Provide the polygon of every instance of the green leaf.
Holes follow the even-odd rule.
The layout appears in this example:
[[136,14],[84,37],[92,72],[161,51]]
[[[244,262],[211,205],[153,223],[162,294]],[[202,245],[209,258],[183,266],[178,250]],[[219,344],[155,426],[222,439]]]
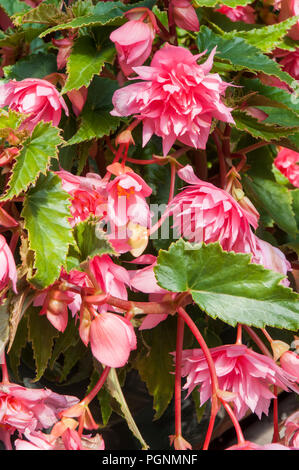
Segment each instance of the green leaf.
[[265,106],[256,106],[256,108],[262,110],[269,116],[262,122],[268,124],[274,124],[290,128],[294,126],[298,127],[299,132],[299,117],[296,113],[291,110],[287,109],[282,109],[277,107]]
[[279,45],[282,39],[287,33],[290,28],[299,20],[299,16],[293,16],[284,21],[271,25],[256,29],[252,29],[249,31],[244,32],[232,33],[235,36],[245,39],[247,43],[252,45],[256,47],[262,51],[262,52],[269,53]]
[[26,78],[39,78],[43,79],[44,77],[53,73],[57,72],[56,56],[52,54],[48,54],[40,52],[39,53],[32,55],[18,61],[13,65],[8,66],[4,67],[5,78],[10,79],[14,79],[20,81]]
[[88,90],[88,95],[86,104],[80,116],[80,125],[78,130],[72,138],[68,140],[66,145],[71,145],[86,141],[92,140],[94,138],[101,138],[105,135],[108,135],[117,129],[121,120],[117,117],[111,116],[110,112],[112,109],[112,98],[113,94],[118,87],[118,85],[116,81],[95,76]]
[[272,169],[274,156],[271,149],[264,147],[248,154],[248,163],[250,166],[246,176],[243,177],[242,182],[247,194],[257,206],[262,206],[280,228],[295,237],[297,231],[297,227],[292,205],[292,198],[288,189],[283,185],[277,183]]
[[260,96],[264,97],[272,101],[274,106],[275,103],[283,108],[291,110],[299,116],[299,101],[294,98],[293,94],[291,94],[287,91],[276,87],[265,85],[258,79],[250,79],[242,77],[240,81],[240,85],[244,87],[245,92],[249,93],[252,92],[257,92],[257,103],[260,98]]
[[9,16],[11,16],[17,13],[24,11],[29,10],[30,7],[24,2],[19,0],[0,0],[0,5],[7,14]]
[[181,239],[176,243],[171,245],[168,251],[160,250],[156,266],[154,270],[159,285],[165,289],[175,292],[187,292],[191,294],[195,303],[212,318],[218,318],[232,326],[236,326],[237,323],[263,328],[267,325],[296,331],[299,327],[299,295],[291,290],[279,284],[283,276],[273,271],[267,270],[260,265],[250,263],[250,255],[223,251],[219,243],[207,244],[190,244]]
[[28,337],[32,345],[36,367],[36,376],[34,381],[37,381],[41,378],[47,367],[52,354],[54,339],[59,336],[59,331],[55,328],[54,328],[45,315],[39,315],[39,308],[31,307],[28,310]]
[[41,173],[46,174],[52,158],[57,158],[57,146],[61,143],[60,130],[49,123],[39,122],[32,132],[31,136],[24,141],[21,151],[16,157],[16,161],[12,169],[12,172],[8,182],[8,188],[1,200],[8,200],[18,195],[22,192],[27,190],[30,184],[34,184]]
[[[39,36],[43,37],[46,35],[54,32],[60,30],[83,28],[87,27],[111,25],[119,26],[126,21],[123,15],[124,12],[136,7],[144,6],[150,8],[157,2],[150,0],[146,0],[138,3],[126,5],[119,1],[99,2],[93,9],[89,9],[89,13],[83,16],[79,16],[74,18],[70,18],[70,21],[64,22],[58,22],[59,24],[48,29]],[[76,15],[80,13],[79,9],[75,12],[73,7],[71,13]]]
[[89,36],[81,36],[76,40],[67,63],[67,70],[68,76],[67,81],[62,91],[63,94],[74,89],[78,89],[84,86],[88,86],[90,83],[94,75],[100,74],[103,67],[106,62],[112,63],[115,55],[115,47],[112,45],[98,49],[93,39]]
[[152,330],[143,331],[142,334],[146,345],[148,345],[148,350],[140,351],[134,364],[141,378],[145,382],[149,392],[153,397],[153,407],[156,412],[154,418],[155,420],[161,417],[170,403],[173,396],[174,388],[174,375],[170,373],[173,369],[173,359],[170,353],[176,349],[176,319],[168,318],[167,320],[159,324]]
[[53,351],[49,365],[50,368],[53,368],[56,361],[59,358],[60,354],[64,354],[70,347],[75,346],[80,339],[78,333],[78,328],[74,320],[69,313],[69,317],[66,329],[63,333],[59,333],[59,336],[55,342],[54,346]]
[[10,110],[6,111],[5,109],[1,109],[0,112],[0,137],[1,135],[3,130],[11,129],[14,130],[18,129],[18,128],[21,124],[24,117],[23,115],[17,112]]
[[48,25],[55,25],[66,22],[70,18],[69,13],[66,13],[59,8],[59,7],[55,5],[55,2],[43,2],[35,8],[30,10],[21,16],[17,17],[17,24],[32,23],[38,23]]
[[118,377],[117,372],[114,368],[111,368],[106,381],[106,385],[112,397],[120,404],[121,410],[130,430],[131,430],[134,436],[138,439],[142,446],[143,451],[149,448],[142,436],[134,420],[126,401],[121,388]]
[[288,127],[278,126],[274,124],[270,123],[269,124],[264,121],[260,121],[244,112],[239,110],[237,110],[232,113],[237,129],[247,132],[251,135],[256,138],[260,138],[267,141],[276,141],[282,138],[287,138],[292,134],[296,134],[296,127]]
[[205,26],[202,26],[197,37],[197,42],[199,51],[206,51],[210,53],[216,45],[217,47],[215,57],[230,63],[232,70],[246,70],[265,73],[267,75],[274,76],[291,85],[294,81],[293,77],[282,70],[278,63],[261,53],[260,49],[246,42],[246,40],[240,37],[232,37],[230,32],[221,36],[216,34],[210,29]]
[[60,177],[48,172],[47,176],[41,175],[40,176],[35,187],[30,189],[26,196],[23,210],[21,215],[25,220],[25,227],[28,233],[30,249],[35,252],[35,267],[36,271],[34,275],[30,280],[38,289],[42,289],[53,283],[59,277],[61,266],[65,264],[68,251],[69,245],[73,243],[72,231],[68,220],[71,216],[69,209],[69,194],[62,190]]
[[96,222],[91,220],[87,220],[75,225],[74,232],[74,238],[76,242],[78,251],[78,264],[92,258],[106,254],[115,255],[116,253],[112,246],[108,240],[104,232],[97,226]]
[[19,379],[18,371],[20,363],[22,350],[26,347],[28,340],[28,328],[27,324],[28,322],[26,312],[20,322],[17,329],[12,346],[9,351],[8,357],[10,366],[13,373],[16,378]]

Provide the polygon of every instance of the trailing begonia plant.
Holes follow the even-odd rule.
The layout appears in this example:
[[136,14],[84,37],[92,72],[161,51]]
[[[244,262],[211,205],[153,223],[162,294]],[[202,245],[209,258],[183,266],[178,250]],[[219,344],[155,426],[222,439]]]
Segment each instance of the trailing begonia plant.
[[[208,450],[219,422],[227,418],[235,429],[237,439],[227,449],[299,449],[299,418],[296,410],[281,423],[278,410],[281,394],[299,394],[299,293],[299,96],[299,0],[146,0],[142,1],[60,0],[0,0],[0,46],[1,50],[0,119],[0,359],[2,374],[0,389],[0,440],[7,450],[100,450],[112,448],[109,436],[114,416],[123,421],[141,449],[155,448],[147,434],[153,420],[158,422],[166,412],[173,416],[170,430],[160,425],[163,448]],[[242,419],[252,413],[260,419],[270,411],[273,415],[273,438],[264,446],[248,440]],[[142,420],[126,398],[127,377],[144,384],[143,393],[154,411]],[[184,403],[190,403],[200,438],[184,431]]]

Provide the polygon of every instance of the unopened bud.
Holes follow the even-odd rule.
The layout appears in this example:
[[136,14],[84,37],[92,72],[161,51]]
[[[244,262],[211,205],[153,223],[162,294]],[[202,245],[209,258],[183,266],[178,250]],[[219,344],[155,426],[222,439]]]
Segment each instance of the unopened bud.
[[291,375],[296,378],[297,382],[299,382],[299,356],[295,353],[291,351],[286,351],[288,352],[283,353],[281,357],[280,358],[280,364],[283,369]]
[[277,361],[282,355],[283,354],[290,349],[289,345],[286,343],[282,341],[278,340],[275,340],[271,342],[271,346],[272,348],[274,361]]

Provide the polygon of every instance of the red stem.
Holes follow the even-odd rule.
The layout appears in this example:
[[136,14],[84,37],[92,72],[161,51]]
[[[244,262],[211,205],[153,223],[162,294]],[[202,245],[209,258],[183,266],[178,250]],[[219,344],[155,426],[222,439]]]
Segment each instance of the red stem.
[[277,387],[275,384],[273,387],[273,391],[276,397],[273,400],[273,434],[272,443],[276,443],[278,442],[280,437],[279,432],[279,428],[278,419],[279,421],[278,412],[278,404],[277,391]]
[[239,423],[229,404],[224,400],[220,397],[219,399],[230,417],[233,424],[235,428],[237,436],[238,442],[238,444],[243,444],[245,441],[243,433]]
[[265,345],[259,337],[250,327],[246,325],[242,325],[245,330],[248,334],[253,340],[262,352],[262,353],[271,358],[273,358],[272,354],[269,351]]
[[82,401],[85,405],[87,405],[93,400],[100,390],[104,384],[107,378],[110,371],[111,367],[106,366],[103,371],[96,385]]
[[220,173],[220,180],[221,188],[224,189],[226,185],[226,168],[225,157],[222,150],[222,145],[219,138],[217,134],[218,133],[214,131],[212,134],[213,139],[216,145],[219,163]]
[[218,400],[217,396],[218,386],[218,379],[216,373],[215,365],[209,349],[205,341],[197,327],[193,321],[187,313],[182,307],[178,307],[178,314],[185,322],[188,326],[198,342],[206,358],[211,378],[212,396],[211,398],[212,404],[211,414],[208,429],[203,447],[203,450],[207,450],[210,442],[218,409]]
[[175,185],[176,169],[175,164],[173,163],[171,163],[171,177],[170,186],[169,195],[168,203],[169,205],[174,196]]
[[177,325],[177,330],[176,353],[176,357],[175,380],[175,436],[178,437],[182,435],[181,418],[181,378],[182,358],[182,354],[184,334],[184,320],[178,316]]
[[3,352],[2,355],[2,362],[1,366],[2,372],[2,379],[1,383],[4,384],[8,384],[10,383],[9,378],[6,361],[5,354],[5,352]]

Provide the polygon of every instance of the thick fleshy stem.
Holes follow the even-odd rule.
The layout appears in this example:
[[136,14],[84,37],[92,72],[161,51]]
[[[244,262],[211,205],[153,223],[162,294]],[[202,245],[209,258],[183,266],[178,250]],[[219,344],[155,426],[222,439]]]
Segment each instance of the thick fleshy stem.
[[218,384],[218,380],[217,376],[214,362],[209,349],[203,337],[195,324],[191,318],[183,308],[179,306],[178,310],[178,314],[185,322],[188,326],[198,342],[202,350],[207,362],[210,374],[211,380],[212,393],[211,404],[211,413],[210,420],[205,440],[203,447],[203,450],[207,450],[209,446],[215,422],[215,419],[219,408],[218,403],[218,398],[217,393],[219,389]]
[[237,333],[236,344],[241,345],[242,345],[242,326],[243,325],[239,324],[237,326]]
[[179,438],[182,434],[181,417],[181,378],[182,358],[182,354],[184,335],[184,320],[180,317],[178,317],[177,322],[177,330],[176,351],[176,355],[175,378],[175,436]]
[[211,134],[217,149],[218,158],[219,162],[220,176],[220,184],[222,189],[224,189],[226,185],[226,167],[225,156],[222,149],[222,144],[216,131],[215,131]]
[[95,397],[99,392],[104,384],[109,374],[111,367],[106,366],[103,371],[98,381],[91,391],[88,394],[82,401],[83,404],[83,401],[85,405],[88,405]]
[[275,396],[275,397],[273,400],[273,436],[272,441],[273,443],[277,443],[278,442],[280,437],[279,432],[279,421],[278,408],[277,387],[275,384],[273,387],[273,392]]

